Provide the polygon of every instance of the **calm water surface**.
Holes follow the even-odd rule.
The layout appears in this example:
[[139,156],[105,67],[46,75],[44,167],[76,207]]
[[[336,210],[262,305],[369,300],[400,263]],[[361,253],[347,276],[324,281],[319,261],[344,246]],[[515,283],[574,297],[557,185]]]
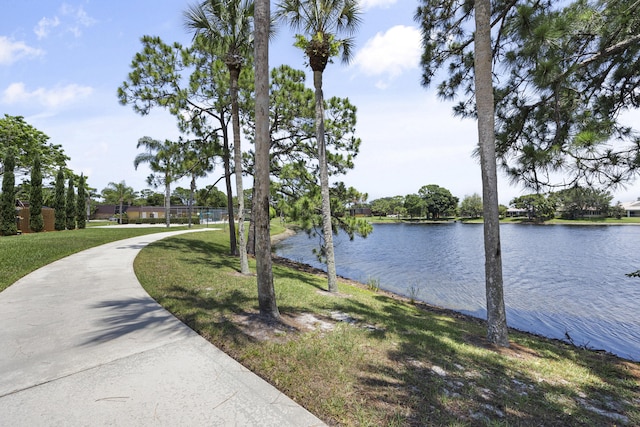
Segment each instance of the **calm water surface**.
[[[515,328],[564,340],[568,334],[575,344],[608,351],[633,360],[640,360],[640,278],[628,278],[624,274],[640,269],[640,226],[544,226],[505,224],[501,227],[504,282],[508,324]],[[437,305],[479,317],[486,318],[485,301],[483,231],[482,224],[376,224],[369,238],[350,241],[344,233],[335,238],[337,274],[366,283],[371,278],[379,280],[381,288]],[[276,245],[277,255],[322,268],[311,251],[317,244],[317,239],[309,239],[306,234],[300,233]]]

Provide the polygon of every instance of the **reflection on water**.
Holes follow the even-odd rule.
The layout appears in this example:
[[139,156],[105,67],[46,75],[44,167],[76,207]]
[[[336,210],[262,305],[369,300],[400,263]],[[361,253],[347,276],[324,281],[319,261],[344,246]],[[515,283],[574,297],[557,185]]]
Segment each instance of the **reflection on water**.
[[[640,360],[640,278],[627,278],[624,274],[639,269],[640,226],[542,226],[506,224],[501,226],[504,283],[508,322],[511,327],[564,340],[568,334],[575,344],[608,351],[633,360]],[[365,282],[370,278],[378,279],[383,289],[409,296],[418,292],[417,299],[479,317],[485,318],[484,257],[482,224],[375,224],[373,233],[366,239],[356,238],[352,243],[344,233],[335,238],[336,262],[339,275]],[[321,268],[311,250],[318,242],[301,233],[276,245],[276,254]]]

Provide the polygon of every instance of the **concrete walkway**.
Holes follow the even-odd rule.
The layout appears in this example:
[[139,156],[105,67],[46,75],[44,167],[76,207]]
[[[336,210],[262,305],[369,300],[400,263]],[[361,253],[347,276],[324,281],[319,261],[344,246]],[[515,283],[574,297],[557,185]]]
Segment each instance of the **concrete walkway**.
[[202,338],[156,303],[141,287],[133,272],[133,261],[139,250],[152,241],[190,231],[181,230],[143,236],[115,242],[84,251],[53,263],[30,274],[0,293],[0,425],[12,426],[320,426],[324,423]]

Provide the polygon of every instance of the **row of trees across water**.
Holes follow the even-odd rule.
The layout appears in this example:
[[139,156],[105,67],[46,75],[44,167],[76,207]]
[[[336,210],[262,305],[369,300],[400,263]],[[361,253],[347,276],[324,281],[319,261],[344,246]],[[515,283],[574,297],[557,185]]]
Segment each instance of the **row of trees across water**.
[[[558,214],[565,219],[579,219],[588,216],[608,216],[619,218],[626,213],[620,203],[612,204],[613,197],[608,190],[576,186],[545,194],[532,193],[516,197],[510,201],[509,206],[499,204],[499,212],[501,217],[505,217],[510,207],[523,211],[529,220],[544,221],[555,218]],[[421,187],[417,194],[410,194],[402,196],[385,197],[373,200],[369,203],[359,203],[358,207],[369,207],[373,216],[392,216],[416,218],[437,219],[445,217],[479,218],[483,216],[483,208],[482,197],[478,194],[467,195],[461,200],[445,188],[432,184]]]

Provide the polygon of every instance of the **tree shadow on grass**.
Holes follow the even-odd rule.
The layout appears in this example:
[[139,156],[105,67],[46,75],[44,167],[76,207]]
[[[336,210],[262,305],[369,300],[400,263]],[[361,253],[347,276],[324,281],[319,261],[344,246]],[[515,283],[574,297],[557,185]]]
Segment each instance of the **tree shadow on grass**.
[[153,243],[148,246],[170,251],[179,261],[193,265],[202,264],[211,266],[215,268],[228,268],[238,271],[239,263],[236,257],[228,255],[222,255],[229,251],[229,247],[225,244],[181,237],[172,237],[172,238],[161,240]]
[[[387,352],[392,364],[367,364],[362,370],[361,385],[375,395],[380,407],[404,406],[411,409],[403,421],[408,425],[431,425],[435,423],[461,423],[471,425],[484,425],[494,423],[509,425],[635,425],[639,421],[640,385],[640,366],[611,355],[572,348],[569,345],[511,330],[512,346],[507,349],[492,346],[485,340],[486,326],[484,321],[438,308],[414,310],[405,302],[381,294],[374,297],[382,305],[376,310],[357,301],[348,299],[336,301],[336,307],[366,322],[386,326],[386,332],[374,331],[372,336],[387,340],[391,338],[398,344]],[[583,370],[584,379],[561,378],[549,366],[549,371],[527,367],[559,363],[559,361]]]

